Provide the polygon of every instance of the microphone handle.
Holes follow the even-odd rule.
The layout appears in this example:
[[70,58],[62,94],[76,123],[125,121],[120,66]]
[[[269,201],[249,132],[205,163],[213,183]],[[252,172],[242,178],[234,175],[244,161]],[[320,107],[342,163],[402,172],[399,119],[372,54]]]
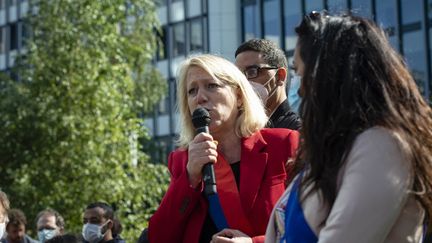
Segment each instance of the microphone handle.
[[204,165],[202,175],[203,173],[204,191],[205,195],[211,195],[216,194],[217,191],[216,186],[216,182],[215,178],[214,167],[213,163],[206,163],[208,164]]
[[[216,194],[217,190],[216,189],[216,182],[213,163],[209,162],[210,163],[205,164],[203,168],[202,173],[204,185],[204,191],[205,195],[211,195]],[[196,129],[196,134],[202,133],[202,132],[206,133],[210,133],[209,132],[208,126],[204,126]]]

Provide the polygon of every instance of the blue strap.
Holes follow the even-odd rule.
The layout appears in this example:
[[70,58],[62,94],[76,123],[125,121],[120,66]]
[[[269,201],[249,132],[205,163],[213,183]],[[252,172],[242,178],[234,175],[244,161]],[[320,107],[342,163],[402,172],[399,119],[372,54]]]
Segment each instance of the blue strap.
[[294,183],[294,184],[289,195],[288,201],[285,208],[285,235],[281,238],[281,242],[290,243],[296,243],[300,242],[305,243],[313,243],[318,242],[318,239],[310,228],[305,218],[299,199],[299,186],[303,173],[302,171]]
[[218,230],[220,231],[224,229],[229,227],[223,212],[222,209],[217,192],[216,194],[207,195],[207,197],[209,204],[209,211],[210,215]]

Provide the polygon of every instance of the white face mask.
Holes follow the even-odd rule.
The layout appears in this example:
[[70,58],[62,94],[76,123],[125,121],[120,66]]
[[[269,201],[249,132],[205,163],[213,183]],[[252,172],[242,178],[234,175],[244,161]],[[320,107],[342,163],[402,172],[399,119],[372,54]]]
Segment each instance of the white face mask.
[[38,238],[40,243],[43,243],[48,240],[53,238],[57,233],[57,230],[55,229],[43,229],[38,231]]
[[267,101],[276,91],[277,87],[276,87],[272,90],[269,92],[266,88],[265,86],[276,76],[277,72],[276,73],[276,74],[263,84],[259,83],[249,80],[249,81],[252,86],[254,90],[262,101],[264,105],[265,105]]
[[300,90],[301,81],[302,77],[296,74],[294,74],[291,79],[290,90],[289,88],[288,99],[291,108],[294,112],[298,113],[301,100],[301,98],[298,94],[299,88]]
[[3,239],[4,234],[5,236],[6,227],[6,223],[4,222],[2,223],[0,223],[0,239]]
[[101,241],[104,237],[107,231],[105,231],[102,235],[102,229],[109,221],[106,222],[106,223],[102,225],[92,224],[88,223],[83,226],[82,231],[82,235],[85,241],[87,241],[91,243],[97,243]]

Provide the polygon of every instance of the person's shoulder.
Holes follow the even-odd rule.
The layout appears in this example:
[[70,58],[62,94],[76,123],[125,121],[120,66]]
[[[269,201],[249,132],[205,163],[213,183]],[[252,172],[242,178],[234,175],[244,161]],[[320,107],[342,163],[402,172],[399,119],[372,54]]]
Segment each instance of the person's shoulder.
[[402,140],[398,135],[397,133],[386,128],[378,126],[376,126],[367,129],[358,135],[356,139],[355,143],[359,145],[364,144],[370,144],[368,145],[375,144],[377,145],[382,144],[388,144],[395,145],[399,144]]
[[293,137],[298,137],[298,131],[293,130],[285,128],[264,128],[260,130],[260,132],[262,136],[265,140],[270,139],[275,140],[284,140],[289,139]]

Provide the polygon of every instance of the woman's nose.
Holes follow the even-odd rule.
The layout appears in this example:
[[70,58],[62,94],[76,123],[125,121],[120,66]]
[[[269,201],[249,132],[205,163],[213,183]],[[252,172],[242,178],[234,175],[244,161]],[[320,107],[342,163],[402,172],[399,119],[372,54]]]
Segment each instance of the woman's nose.
[[205,90],[201,89],[199,89],[196,96],[196,100],[198,104],[202,104],[208,101],[208,98],[206,93]]

